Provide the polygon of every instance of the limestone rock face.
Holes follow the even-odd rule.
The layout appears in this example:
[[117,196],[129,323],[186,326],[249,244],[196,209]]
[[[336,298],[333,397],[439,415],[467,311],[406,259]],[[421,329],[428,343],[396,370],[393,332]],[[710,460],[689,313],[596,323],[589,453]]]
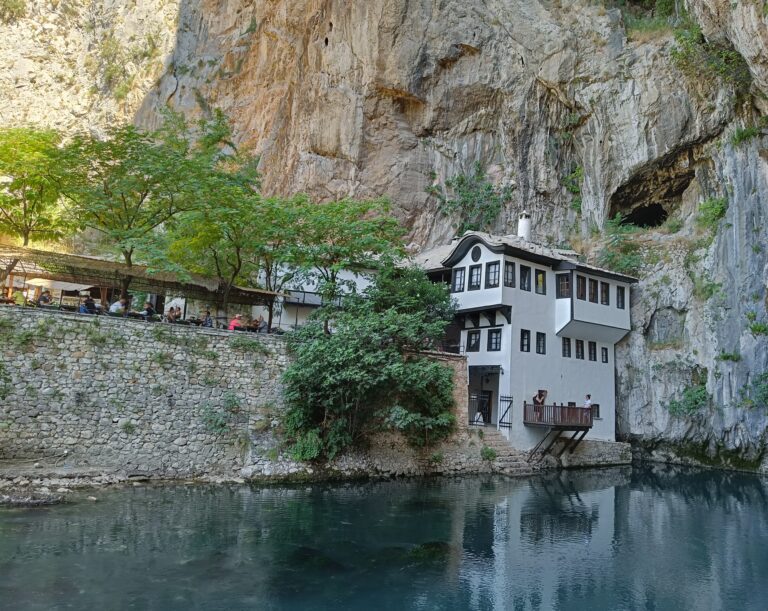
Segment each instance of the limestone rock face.
[[[197,116],[219,106],[233,119],[238,145],[260,154],[265,192],[274,193],[308,192],[318,198],[389,196],[408,228],[414,247],[430,245],[451,237],[455,220],[442,215],[426,189],[481,162],[494,182],[513,186],[513,198],[498,220],[495,232],[514,232],[518,211],[532,212],[534,240],[555,244],[566,240],[588,252],[608,218],[620,212],[639,224],[655,226],[668,217],[676,227],[649,227],[640,238],[648,264],[632,299],[635,328],[617,349],[619,434],[653,443],[692,444],[712,456],[731,450],[758,462],[766,444],[766,407],[756,402],[768,364],[766,336],[758,332],[766,321],[766,215],[768,211],[768,138],[758,115],[768,112],[768,18],[760,1],[687,0],[683,3],[709,39],[742,55],[753,77],[749,93],[740,95],[713,73],[683,74],[670,56],[675,44],[671,31],[628,36],[621,12],[584,0],[303,0],[189,0],[124,3],[100,1],[60,4],[29,0],[29,16],[5,28],[10,34],[0,38],[0,109],[4,123],[34,121],[69,128],[85,123],[96,129],[124,117],[152,127],[165,104]],[[712,400],[690,414],[671,415],[668,402],[703,384]],[[726,216],[711,228],[697,223],[701,202],[720,198],[728,201]],[[158,45],[146,45],[147,32],[157,33]],[[751,139],[732,138],[751,127]],[[115,57],[124,59],[124,72],[115,69]]]

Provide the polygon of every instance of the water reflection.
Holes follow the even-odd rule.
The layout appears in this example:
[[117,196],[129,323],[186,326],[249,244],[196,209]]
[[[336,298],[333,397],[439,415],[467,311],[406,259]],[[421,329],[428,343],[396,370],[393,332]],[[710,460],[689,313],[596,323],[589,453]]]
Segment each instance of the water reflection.
[[521,609],[765,609],[768,605],[768,516],[766,512],[766,482],[756,477],[658,467],[644,470],[618,469],[585,471],[521,480],[486,477],[285,488],[215,487],[132,488],[103,493],[101,502],[37,510],[0,512],[0,609]]

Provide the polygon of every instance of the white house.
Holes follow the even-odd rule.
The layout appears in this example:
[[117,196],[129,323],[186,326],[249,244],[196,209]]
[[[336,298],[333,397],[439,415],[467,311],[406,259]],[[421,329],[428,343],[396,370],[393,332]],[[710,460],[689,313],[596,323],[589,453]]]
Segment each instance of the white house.
[[[456,320],[448,337],[467,358],[469,370],[469,420],[486,424],[497,426],[516,448],[533,449],[552,428],[589,434],[590,439],[615,441],[615,393],[614,346],[630,329],[630,286],[636,279],[579,262],[575,252],[544,247],[530,242],[530,217],[523,213],[517,236],[496,236],[479,232],[468,232],[450,245],[422,252],[414,259],[434,281],[450,282],[451,291],[458,304]],[[532,405],[539,389],[548,391],[544,405]],[[583,409],[586,395],[590,393],[593,410]]]

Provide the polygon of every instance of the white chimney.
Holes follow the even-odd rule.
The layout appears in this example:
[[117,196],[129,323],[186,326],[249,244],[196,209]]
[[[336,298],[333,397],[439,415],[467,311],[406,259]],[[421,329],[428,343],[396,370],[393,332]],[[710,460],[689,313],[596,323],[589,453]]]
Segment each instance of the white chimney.
[[530,241],[531,237],[531,217],[529,213],[525,211],[522,211],[519,216],[517,236],[523,240]]

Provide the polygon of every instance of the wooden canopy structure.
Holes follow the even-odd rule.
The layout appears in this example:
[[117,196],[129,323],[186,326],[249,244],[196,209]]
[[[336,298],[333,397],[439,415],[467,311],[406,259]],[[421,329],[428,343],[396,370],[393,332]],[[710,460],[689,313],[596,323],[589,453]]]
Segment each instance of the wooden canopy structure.
[[[182,295],[188,298],[206,301],[222,301],[224,288],[217,279],[189,273],[183,277],[173,273],[153,270],[145,266],[137,265],[128,266],[124,263],[95,257],[52,252],[0,244],[0,266],[5,266],[14,260],[19,260],[11,275],[18,277],[45,279],[101,287],[119,287],[123,279],[129,278],[131,291]],[[283,295],[276,292],[234,286],[228,296],[228,303],[248,305],[262,305]]]

